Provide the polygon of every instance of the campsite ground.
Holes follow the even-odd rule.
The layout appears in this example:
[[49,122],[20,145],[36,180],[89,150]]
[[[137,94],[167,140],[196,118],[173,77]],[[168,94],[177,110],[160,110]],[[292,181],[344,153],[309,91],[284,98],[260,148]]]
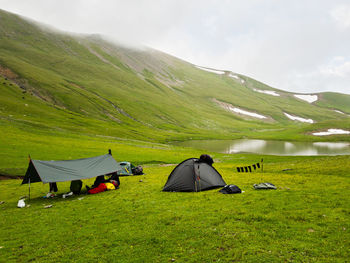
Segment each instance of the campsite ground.
[[[20,180],[0,180],[0,201],[5,201],[0,206],[1,215],[0,228],[0,262],[173,262],[232,262],[237,261],[260,262],[345,262],[350,256],[350,189],[350,156],[318,157],[283,157],[246,154],[230,155],[211,153],[215,159],[215,166],[227,183],[238,185],[245,193],[233,195],[224,195],[215,190],[198,193],[170,193],[160,191],[175,164],[186,158],[199,156],[200,151],[135,141],[112,141],[105,138],[94,138],[79,151],[71,151],[70,158],[103,154],[109,147],[118,161],[128,160],[144,166],[145,175],[121,178],[121,189],[94,195],[84,195],[62,198],[46,199],[42,197],[48,192],[48,186],[40,183],[32,184],[30,202],[26,201],[29,206],[22,209],[16,207],[19,198],[28,194],[28,187],[20,185]],[[235,167],[259,161],[264,156],[264,173],[235,173]],[[51,151],[34,153],[46,159],[66,155],[69,138],[63,138],[55,153]],[[270,182],[278,186],[277,190],[261,191],[253,190],[252,185],[259,182]],[[19,173],[23,172],[28,162],[14,158]],[[58,183],[59,193],[69,192],[69,183]],[[83,182],[91,185],[93,179]],[[42,147],[47,150],[44,139]],[[52,204],[51,208],[44,207]]]

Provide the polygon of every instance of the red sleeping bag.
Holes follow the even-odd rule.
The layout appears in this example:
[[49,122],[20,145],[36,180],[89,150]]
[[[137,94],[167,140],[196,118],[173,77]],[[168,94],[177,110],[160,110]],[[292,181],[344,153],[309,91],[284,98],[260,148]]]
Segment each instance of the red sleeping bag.
[[89,190],[88,191],[89,194],[95,194],[106,191],[107,189],[107,188],[106,184],[102,183],[101,183],[95,188],[93,188]]

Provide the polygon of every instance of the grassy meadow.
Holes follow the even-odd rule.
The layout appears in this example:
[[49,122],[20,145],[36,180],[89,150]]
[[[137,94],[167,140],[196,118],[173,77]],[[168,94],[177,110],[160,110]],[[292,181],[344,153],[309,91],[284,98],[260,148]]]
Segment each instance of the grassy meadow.
[[[170,173],[177,163],[189,157],[198,157],[202,152],[193,149],[176,147],[163,144],[121,139],[46,135],[42,135],[39,140],[22,132],[22,136],[26,136],[27,144],[15,145],[0,157],[11,167],[18,167],[17,174],[23,174],[28,163],[26,151],[33,150],[32,157],[36,159],[57,159],[86,157],[105,153],[109,147],[117,161],[128,160],[144,166],[144,176],[121,177],[121,189],[93,195],[84,194],[63,199],[60,195],[69,191],[69,183],[58,183],[59,196],[52,199],[42,198],[48,191],[48,186],[41,183],[32,184],[30,201],[26,199],[27,208],[16,208],[19,198],[28,194],[28,186],[20,186],[21,180],[16,179],[0,181],[0,201],[5,201],[0,206],[1,215],[0,228],[0,262],[237,262],[345,262],[349,259],[350,225],[350,156],[314,157],[285,157],[244,154],[230,155],[211,153],[215,160],[214,166],[222,175],[227,184],[237,184],[245,193],[232,195],[224,195],[215,190],[197,193],[170,193],[161,191]],[[257,162],[264,157],[264,172],[237,173],[235,167],[243,165],[249,165]],[[278,186],[277,190],[254,190],[252,185],[260,182],[270,182]],[[17,148],[23,149],[23,156],[16,157]],[[93,183],[91,179],[84,181],[84,187]],[[9,174],[17,172],[10,169]],[[1,167],[5,172],[8,167]],[[52,204],[51,208],[44,207]]]

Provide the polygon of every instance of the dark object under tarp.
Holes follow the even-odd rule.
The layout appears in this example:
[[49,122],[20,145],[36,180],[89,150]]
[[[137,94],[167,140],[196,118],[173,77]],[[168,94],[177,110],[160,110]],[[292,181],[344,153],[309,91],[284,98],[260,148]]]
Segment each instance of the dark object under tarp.
[[99,156],[88,158],[72,160],[54,161],[48,161],[34,160],[30,159],[29,165],[22,183],[23,184],[38,182],[48,183],[70,181],[86,179],[116,172],[121,169],[120,165],[115,161],[111,154],[107,154]]
[[208,164],[203,162],[196,158],[190,158],[177,165],[174,169],[169,176],[167,181],[162,191],[177,192],[197,192],[216,188],[225,186],[226,184],[222,177],[215,168]]

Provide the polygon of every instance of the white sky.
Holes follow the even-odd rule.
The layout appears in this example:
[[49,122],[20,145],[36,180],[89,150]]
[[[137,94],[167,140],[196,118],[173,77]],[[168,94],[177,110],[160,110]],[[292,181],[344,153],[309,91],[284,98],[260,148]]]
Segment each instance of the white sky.
[[123,42],[143,44],[160,50],[201,66],[229,70],[252,77],[276,88],[301,93],[332,91],[350,94],[350,0],[295,0],[291,1],[269,0],[128,0],[0,0],[0,8],[53,26],[59,29],[79,33],[97,33],[111,37]]

